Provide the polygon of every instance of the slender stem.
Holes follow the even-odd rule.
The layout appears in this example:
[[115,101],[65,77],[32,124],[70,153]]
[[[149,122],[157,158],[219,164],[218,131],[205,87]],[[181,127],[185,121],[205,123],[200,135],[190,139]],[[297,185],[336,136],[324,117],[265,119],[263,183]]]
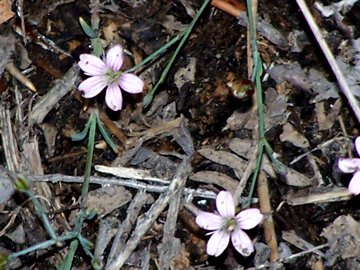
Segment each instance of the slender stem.
[[261,167],[262,158],[263,154],[264,146],[263,141],[260,141],[258,147],[258,152],[256,164],[254,173],[253,174],[251,185],[250,187],[248,196],[246,200],[242,205],[242,208],[246,208],[250,206],[252,199],[251,199],[253,195],[257,178]]
[[106,130],[101,121],[100,116],[99,118],[99,113],[96,113],[97,126],[104,139],[110,148],[116,153],[118,152],[116,144],[113,142]]
[[250,42],[253,54],[253,58],[254,66],[253,73],[251,77],[256,84],[256,95],[258,106],[258,125],[259,139],[257,160],[255,170],[253,174],[252,180],[247,200],[244,202],[243,207],[245,208],[249,206],[254,192],[256,182],[261,166],[262,158],[264,150],[264,145],[268,146],[265,150],[271,149],[270,153],[272,154],[272,150],[270,146],[267,142],[265,136],[265,130],[264,111],[262,93],[262,88],[261,81],[260,77],[262,72],[262,65],[257,45],[255,33],[256,29],[252,11],[252,0],[247,0],[247,7],[249,23]]
[[194,26],[200,17],[207,5],[209,4],[210,0],[205,0],[196,15],[192,21],[188,26],[185,31],[185,33],[180,42],[178,46],[174,52],[165,68],[162,73],[160,78],[156,84],[153,88],[145,97],[143,101],[144,107],[146,107],[152,102],[153,96],[157,89],[160,85],[165,79],[169,71],[179,52],[183,46],[190,34]]
[[56,239],[51,239],[38,244],[36,244],[26,249],[16,252],[10,254],[9,257],[9,261],[14,259],[18,257],[35,251],[39,249],[42,249],[47,248],[60,242],[66,241],[71,239],[75,237],[76,234],[71,232],[63,236],[59,237]]
[[84,178],[82,186],[82,190],[80,208],[81,208],[80,213],[80,214],[76,223],[76,226],[75,231],[80,235],[82,229],[82,225],[86,215],[87,198],[89,187],[90,178],[92,165],[93,156],[95,140],[96,124],[96,117],[97,111],[94,109],[91,113],[89,122],[90,122],[87,153],[86,161],[86,165],[84,174]]
[[33,203],[46,229],[50,236],[53,240],[57,241],[57,237],[58,238],[54,229],[52,225],[51,225],[47,215],[46,214],[42,206],[39,201],[32,192],[33,191],[27,190],[24,192],[29,196]]
[[85,252],[91,259],[91,260],[95,260],[96,259],[94,255],[90,250],[91,247],[92,249],[93,244],[85,238],[80,234],[78,235],[78,239]]
[[91,118],[91,122],[89,132],[88,145],[86,161],[86,165],[84,175],[84,180],[82,188],[82,195],[81,208],[86,208],[88,191],[89,187],[89,181],[91,173],[92,164],[94,149],[95,140],[96,126],[96,110],[92,110],[90,118]]
[[263,106],[262,89],[260,76],[262,71],[262,65],[257,46],[255,34],[255,24],[252,12],[252,0],[247,0],[248,9],[249,29],[250,37],[250,41],[253,52],[253,60],[255,66],[253,70],[252,79],[256,84],[256,90],[258,106],[258,112],[259,132],[259,136],[260,140],[265,139],[264,115]]
[[184,31],[172,39],[170,41],[147,57],[141,62],[138,64],[127,70],[126,72],[133,72],[139,68],[139,67],[143,66],[149,62],[154,58],[159,55],[165,51],[171,46],[175,43],[180,40],[180,39],[184,34],[186,30],[184,30]]

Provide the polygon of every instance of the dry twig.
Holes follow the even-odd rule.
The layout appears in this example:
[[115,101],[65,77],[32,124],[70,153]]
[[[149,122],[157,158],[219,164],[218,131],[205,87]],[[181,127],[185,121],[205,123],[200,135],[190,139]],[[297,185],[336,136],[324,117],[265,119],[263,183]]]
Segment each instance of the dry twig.
[[311,13],[304,0],[296,0],[306,20],[325,56],[336,77],[341,89],[346,97],[353,111],[356,116],[358,121],[360,122],[360,108],[358,102],[353,93],[343,73],[337,63],[334,56],[324,38]]
[[126,243],[125,248],[114,260],[105,270],[115,270],[120,269],[131,254],[135,249],[143,237],[167,205],[172,198],[182,189],[191,171],[191,167],[189,159],[184,159],[182,163],[175,174],[174,178],[168,188],[168,190],[159,197],[146,214],[144,218],[138,221],[136,227],[128,241]]
[[257,179],[259,200],[260,208],[261,212],[265,215],[264,225],[263,223],[265,239],[271,250],[270,259],[271,262],[276,262],[279,258],[278,247],[275,230],[272,216],[272,212],[268,187],[267,179],[264,173],[260,172]]

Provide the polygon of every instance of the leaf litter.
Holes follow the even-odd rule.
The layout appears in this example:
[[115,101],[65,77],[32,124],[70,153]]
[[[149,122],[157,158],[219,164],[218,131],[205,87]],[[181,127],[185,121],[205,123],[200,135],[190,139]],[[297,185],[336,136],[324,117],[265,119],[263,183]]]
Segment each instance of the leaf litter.
[[[117,155],[105,146],[95,150],[88,205],[88,209],[96,213],[82,228],[95,244],[95,253],[106,270],[114,263],[123,260],[124,269],[135,267],[146,269],[218,269],[242,267],[302,269],[315,264],[322,269],[333,268],[356,269],[359,259],[357,199],[346,188],[350,178],[337,170],[337,159],[354,155],[352,141],[359,133],[359,124],[303,20],[295,4],[281,1],[259,3],[257,27],[261,57],[266,60],[263,84],[266,138],[274,150],[274,156],[263,155],[260,172],[268,179],[273,222],[278,242],[279,258],[272,262],[273,250],[266,236],[258,229],[254,256],[244,259],[229,247],[219,259],[206,255],[205,241],[209,239],[194,222],[197,211],[213,209],[214,196],[224,189],[237,194],[242,202],[246,201],[258,146],[258,122],[254,95],[242,100],[235,97],[228,81],[230,72],[236,75],[231,79],[242,83],[248,76],[246,69],[247,56],[246,29],[248,22],[245,12],[237,1],[228,1],[234,12],[229,13],[210,6],[190,37],[148,110],[142,108],[142,96],[124,95],[124,109],[117,114],[107,110],[99,97],[98,102],[103,114],[101,118],[117,143]],[[81,53],[88,53],[90,41],[83,33],[78,23],[78,16],[88,17],[95,8],[81,2],[63,1],[30,6],[27,2],[17,1],[24,12],[17,14],[8,7],[2,13],[0,42],[1,98],[0,108],[1,162],[3,179],[0,183],[1,246],[10,254],[26,243],[28,247],[48,238],[34,209],[12,186],[6,170],[22,172],[29,178],[57,232],[69,231],[79,208],[81,176],[85,167],[85,144],[69,140],[69,131],[82,129],[85,123],[87,104],[75,89],[82,78],[76,64]],[[181,32],[191,20],[201,3],[182,0],[176,2],[158,1],[107,1],[98,7],[101,21],[100,36],[106,47],[121,43],[129,52],[124,64],[132,67]],[[351,23],[357,18],[358,4],[344,0],[333,4],[318,1],[312,6],[320,12],[316,18],[354,95],[359,98],[359,49],[358,26]],[[40,269],[53,268],[61,264],[64,256],[52,253],[49,248],[40,251],[47,260],[43,263],[34,253],[13,261],[8,267],[22,269],[34,265]],[[139,71],[147,92],[155,84],[171,52],[167,51]],[[74,257],[74,266],[89,265],[79,250]],[[282,171],[275,170],[271,162],[274,157],[283,163]],[[259,193],[251,201],[254,207],[263,200]],[[39,93],[28,91],[29,81]],[[21,31],[22,20],[31,31]],[[8,67],[12,62],[15,67],[15,74]]]

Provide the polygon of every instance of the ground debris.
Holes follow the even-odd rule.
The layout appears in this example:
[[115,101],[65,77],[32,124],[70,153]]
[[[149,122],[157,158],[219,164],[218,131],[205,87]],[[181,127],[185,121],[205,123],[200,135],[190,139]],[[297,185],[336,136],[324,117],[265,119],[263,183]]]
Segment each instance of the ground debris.
[[349,215],[343,215],[338,217],[327,227],[322,231],[321,236],[326,238],[329,245],[329,249],[326,253],[327,265],[332,266],[336,260],[340,257],[345,260],[351,259],[355,259],[359,265],[360,259],[360,248],[359,244],[357,240],[360,236],[360,223],[355,220]]

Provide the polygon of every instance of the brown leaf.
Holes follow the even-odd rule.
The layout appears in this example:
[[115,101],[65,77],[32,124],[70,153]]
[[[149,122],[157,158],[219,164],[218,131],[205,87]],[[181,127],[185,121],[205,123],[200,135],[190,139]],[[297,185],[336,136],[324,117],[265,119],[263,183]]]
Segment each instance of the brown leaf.
[[1,24],[7,21],[13,17],[14,15],[14,14],[11,9],[11,1],[7,0],[0,0],[0,24]]

